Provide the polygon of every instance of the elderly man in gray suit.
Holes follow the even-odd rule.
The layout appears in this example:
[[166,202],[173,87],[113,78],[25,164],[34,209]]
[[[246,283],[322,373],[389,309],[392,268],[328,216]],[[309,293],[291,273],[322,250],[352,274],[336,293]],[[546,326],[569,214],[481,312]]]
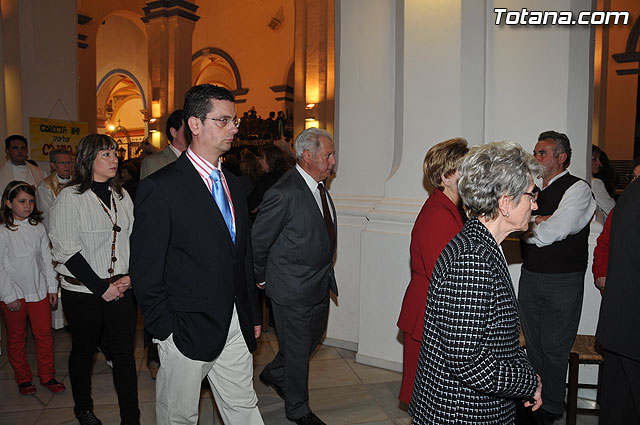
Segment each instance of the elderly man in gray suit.
[[252,230],[252,237],[255,277],[272,301],[279,343],[279,351],[273,361],[266,366],[260,375],[260,379],[266,384],[272,386],[285,401],[285,413],[287,418],[300,425],[312,425],[325,424],[309,409],[308,375],[310,355],[321,341],[327,325],[330,292],[338,293],[333,267],[333,262],[336,246],[336,215],[333,203],[324,185],[324,181],[330,176],[336,163],[334,144],[330,133],[325,130],[312,128],[304,131],[297,138],[295,144],[297,166],[286,173],[265,195]]
[[173,112],[167,120],[167,124],[165,132],[170,143],[165,149],[146,157],[142,162],[140,176],[141,180],[169,164],[173,162],[186,150],[189,145],[189,141],[184,130],[183,112],[181,109]]

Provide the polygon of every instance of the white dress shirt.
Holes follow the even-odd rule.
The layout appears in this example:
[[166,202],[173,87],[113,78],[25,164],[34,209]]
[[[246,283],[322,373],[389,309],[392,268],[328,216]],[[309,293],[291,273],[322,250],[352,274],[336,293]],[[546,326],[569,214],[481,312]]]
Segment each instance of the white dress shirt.
[[[575,234],[582,230],[590,221],[596,209],[596,203],[589,186],[584,180],[579,180],[566,190],[555,212],[546,220],[537,225],[535,223],[535,216],[532,216],[531,230],[532,234],[524,242],[534,244],[538,247],[544,247],[567,238],[567,236]],[[547,188],[556,180],[568,172],[566,170],[550,180]]]
[[[303,178],[312,193],[320,211],[324,218],[321,196],[319,191],[318,186],[319,182],[316,182],[314,178],[307,173],[299,164],[296,164],[296,168]],[[331,211],[332,216],[332,220],[335,224],[335,215]],[[329,205],[329,210],[332,211],[332,210]]]
[[27,221],[14,220],[16,225],[12,231],[4,225],[0,225],[0,300],[6,303],[12,302],[18,299],[24,298],[26,302],[37,302],[42,300],[50,293],[57,293],[58,284],[52,265],[52,258],[45,227],[40,223],[34,226]]
[[595,198],[596,206],[597,204],[596,217],[597,221],[603,225],[610,212],[615,206],[615,200],[611,197],[607,191],[603,181],[597,178],[592,178],[591,185],[591,189]]
[[[113,237],[113,224],[105,212],[96,194],[90,189],[81,194],[77,193],[75,185],[63,189],[55,199],[51,209],[49,234],[52,244],[53,259],[58,262],[56,269],[60,274],[75,277],[63,264],[79,251],[98,276],[103,279],[111,277],[108,270],[111,266],[111,248]],[[128,264],[130,251],[129,240],[134,219],[133,212],[133,204],[128,193],[123,189],[123,198],[119,199],[118,195],[114,194],[113,198],[117,207],[117,223],[121,230],[117,233],[115,255],[117,260],[114,264],[114,275],[125,274],[130,270]],[[63,278],[60,285],[65,289],[76,292],[91,293],[91,291],[83,285],[68,284]],[[110,211],[111,216],[115,221],[115,212],[112,205]]]
[[230,207],[232,218],[233,229],[236,233],[236,228],[235,211],[226,179],[221,169],[221,160],[219,157],[217,167],[205,159],[193,152],[190,147],[187,150],[187,157],[190,161],[202,179],[209,192],[212,193],[212,185],[213,183],[210,176],[214,168],[220,172],[220,176],[224,191]]

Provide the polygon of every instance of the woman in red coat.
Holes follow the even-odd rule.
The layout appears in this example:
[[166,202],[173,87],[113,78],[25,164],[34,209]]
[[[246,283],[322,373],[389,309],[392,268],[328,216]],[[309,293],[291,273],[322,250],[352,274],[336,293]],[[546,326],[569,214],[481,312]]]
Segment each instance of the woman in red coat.
[[460,208],[460,199],[457,186],[458,178],[457,168],[463,157],[468,152],[467,141],[461,138],[456,138],[436,144],[426,154],[423,165],[425,177],[434,189],[418,215],[412,231],[410,248],[411,260],[411,280],[406,291],[397,325],[404,332],[403,378],[399,398],[403,402],[408,404],[411,398],[422,336],[427,294],[433,268],[442,250],[447,244],[461,229],[464,223],[464,217]]

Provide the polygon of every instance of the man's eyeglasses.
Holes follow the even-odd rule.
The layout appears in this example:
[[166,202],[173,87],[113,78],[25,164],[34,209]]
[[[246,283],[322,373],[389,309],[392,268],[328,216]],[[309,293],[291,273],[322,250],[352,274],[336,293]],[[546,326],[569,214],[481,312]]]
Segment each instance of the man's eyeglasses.
[[58,165],[63,165],[63,166],[67,165],[71,165],[75,164],[71,161],[55,161],[57,162],[53,162]]
[[206,117],[204,118],[210,120],[214,121],[219,128],[223,128],[227,126],[231,123],[237,128],[238,128],[241,120],[240,118],[232,118],[234,119],[226,118],[212,118]]
[[527,195],[530,197],[531,202],[537,202],[539,192],[537,191],[533,191],[535,192],[525,192],[522,194]]

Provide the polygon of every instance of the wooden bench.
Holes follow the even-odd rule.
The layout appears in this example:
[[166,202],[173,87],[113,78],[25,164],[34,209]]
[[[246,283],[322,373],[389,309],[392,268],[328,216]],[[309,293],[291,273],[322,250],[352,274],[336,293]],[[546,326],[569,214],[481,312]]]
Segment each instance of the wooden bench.
[[[595,336],[591,335],[577,335],[569,356],[569,365],[567,401],[566,425],[576,425],[576,418],[578,413],[589,415],[599,415],[599,408],[577,408],[578,389],[583,388],[596,389],[596,402],[600,401],[598,391],[601,380],[603,357],[596,349],[595,344]],[[597,384],[583,384],[579,383],[579,364],[595,364],[599,365],[598,378]]]

